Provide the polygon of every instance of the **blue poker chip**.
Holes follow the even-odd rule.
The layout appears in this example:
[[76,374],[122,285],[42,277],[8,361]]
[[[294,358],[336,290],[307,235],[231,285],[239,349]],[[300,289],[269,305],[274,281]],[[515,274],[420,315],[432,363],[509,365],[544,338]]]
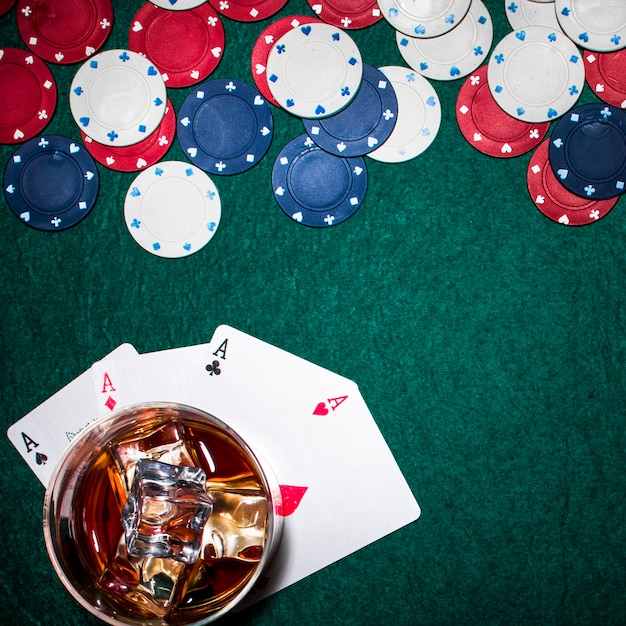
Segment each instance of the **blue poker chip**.
[[362,82],[358,92],[351,102],[339,112],[329,117],[318,119],[302,119],[305,130],[317,145],[334,155],[349,157],[361,156],[373,151],[387,140],[391,134],[396,123],[398,111],[398,101],[391,81],[378,69],[364,62]]
[[299,223],[314,227],[327,227],[336,225],[344,221],[354,214],[362,204],[367,189],[368,177],[365,163],[362,157],[340,157],[325,151],[307,135],[303,134],[289,142],[281,151],[274,162],[272,173],[272,182],[275,198],[284,213]]
[[554,173],[565,188],[578,196],[600,200],[618,196],[626,190],[626,111],[604,103],[592,103],[575,107],[559,120],[552,133],[549,149],[549,162]]
[[178,114],[177,135],[182,149],[193,164],[210,174],[227,175],[242,173],[257,164],[267,152],[273,136],[273,118],[269,104],[256,88],[236,79],[212,79],[199,84],[185,99]]
[[4,172],[4,190],[7,203],[18,219],[32,228],[45,231],[65,230],[83,220],[92,208],[97,198],[99,187],[99,177],[96,163],[84,147],[70,138],[56,135],[34,137],[20,146],[9,159]]

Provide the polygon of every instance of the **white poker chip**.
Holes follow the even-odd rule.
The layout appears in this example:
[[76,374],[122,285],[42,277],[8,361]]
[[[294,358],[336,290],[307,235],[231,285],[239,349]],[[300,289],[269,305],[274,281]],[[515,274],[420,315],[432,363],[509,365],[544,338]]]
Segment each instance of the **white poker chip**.
[[434,37],[439,36],[453,29],[459,24],[470,8],[471,0],[440,0],[436,3],[431,0],[378,0],[378,4],[384,18],[392,25],[395,30],[412,37]]
[[603,52],[615,51],[626,47],[626,2],[622,0],[555,0],[555,7],[556,15],[562,29],[571,40],[582,48]]
[[554,0],[545,1],[537,0],[504,0],[505,13],[509,23],[514,30],[522,29],[528,26],[543,26],[561,30],[556,14]]
[[180,11],[194,8],[203,4],[208,0],[150,0],[152,4],[165,9],[169,10]]
[[160,73],[150,61],[138,53],[121,49],[114,49],[101,52],[89,58],[77,71],[72,82],[70,92],[70,109],[78,127],[94,140],[107,146],[124,146],[136,144],[145,139],[159,126],[164,116],[167,103],[166,86]]
[[331,116],[347,106],[357,93],[362,81],[363,67],[360,51],[353,39],[343,30],[325,23],[320,22],[300,25],[290,30],[275,42],[268,56],[266,68],[267,81],[271,93],[280,106],[295,116],[309,118],[321,118]]
[[394,89],[398,103],[398,111],[396,123],[390,136],[381,146],[366,155],[374,160],[387,163],[400,163],[414,158],[425,151],[433,142],[439,130],[441,119],[441,104],[435,89],[425,77],[409,68],[400,66],[386,66],[378,68],[390,81]]
[[453,30],[437,37],[427,38],[415,38],[396,31],[396,42],[401,55],[409,66],[427,78],[437,80],[454,80],[468,75],[487,59],[493,40],[493,24],[489,13],[482,0],[473,0],[469,11]]
[[530,26],[507,34],[494,48],[488,63],[488,83],[493,96],[500,107],[511,116],[526,122],[540,122],[551,121],[561,116],[574,106],[581,94],[585,83],[585,72],[583,59],[576,45],[562,32],[541,26]]
[[177,161],[160,162],[141,172],[131,184],[125,198],[124,212],[126,225],[134,240],[147,251],[157,256],[167,258],[179,258],[188,256],[198,251],[210,241],[219,226],[221,211],[221,201],[217,188],[211,179],[204,171],[189,163]]

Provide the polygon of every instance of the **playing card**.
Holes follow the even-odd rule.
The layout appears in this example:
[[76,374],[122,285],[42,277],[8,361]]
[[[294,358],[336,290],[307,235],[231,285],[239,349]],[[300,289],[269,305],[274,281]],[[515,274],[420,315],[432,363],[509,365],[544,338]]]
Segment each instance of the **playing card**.
[[268,462],[280,483],[284,501],[278,513],[285,517],[282,542],[276,558],[246,604],[259,600],[305,577],[420,517],[420,508],[354,382],[228,326],[220,326],[215,332],[197,376],[187,394],[187,402],[212,414],[229,424]]
[[[20,454],[42,483],[47,486],[57,462],[74,437],[94,420],[97,415],[91,372],[87,370],[11,426],[7,432],[8,437]],[[133,346],[125,343],[103,358],[104,362],[137,354]]]
[[130,405],[149,402],[164,402],[185,403],[186,393],[203,359],[207,349],[206,343],[184,347],[133,355],[123,358],[95,363],[90,370],[93,384],[92,390],[95,397],[98,417],[107,415],[114,411]]

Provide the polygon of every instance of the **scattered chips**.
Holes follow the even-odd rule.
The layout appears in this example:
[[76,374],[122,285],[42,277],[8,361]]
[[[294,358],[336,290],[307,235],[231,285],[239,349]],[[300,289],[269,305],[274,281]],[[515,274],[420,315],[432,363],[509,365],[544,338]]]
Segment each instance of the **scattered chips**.
[[56,108],[57,90],[54,78],[47,65],[31,52],[15,48],[0,48],[0,94],[2,94],[2,105],[0,109],[0,143],[13,144],[28,140],[40,133],[48,124]]
[[573,109],[557,123],[552,132],[549,153],[550,165],[563,186],[576,195],[594,199],[606,199],[622,194],[626,189],[626,111],[604,103],[592,103],[579,106]]
[[303,134],[289,142],[281,151],[275,161],[272,172],[272,184],[276,200],[284,213],[297,222],[311,227],[328,227],[340,224],[354,214],[362,204],[367,188],[367,171],[363,157],[346,158],[333,155],[323,150],[310,139],[307,135]]
[[206,79],[216,68],[224,53],[225,37],[223,25],[219,15],[211,5],[205,2],[197,7],[182,11],[169,11],[146,1],[135,15],[131,24],[128,37],[129,48],[133,51],[142,54],[152,61],[161,74],[166,86],[178,88],[194,85]]
[[167,258],[181,258],[196,253],[212,239],[219,225],[221,214],[221,200],[215,184],[205,172],[191,164],[179,161],[164,161],[150,167],[139,174],[131,184],[125,197],[124,212],[126,225],[132,237],[145,250],[156,256]]
[[614,207],[617,201],[617,197],[604,200],[598,200],[577,196],[566,189],[554,174],[549,163],[549,148],[550,140],[546,139],[534,151],[529,162],[527,173],[527,185],[529,193],[536,207],[546,216],[555,222],[565,225],[576,226],[591,224],[603,217]]
[[5,169],[4,178],[5,198],[13,213],[25,224],[33,228],[44,231],[63,230],[73,226],[85,218],[92,208],[98,195],[99,185],[98,171],[94,160],[82,146],[67,137],[54,135],[33,138],[23,144],[14,152]]

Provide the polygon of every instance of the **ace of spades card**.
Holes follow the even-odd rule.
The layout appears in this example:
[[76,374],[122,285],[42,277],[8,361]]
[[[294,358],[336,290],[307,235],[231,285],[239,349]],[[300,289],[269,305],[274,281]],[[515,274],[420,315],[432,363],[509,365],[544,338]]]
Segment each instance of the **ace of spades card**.
[[276,557],[246,605],[268,596],[282,589],[417,519],[420,514],[419,506],[354,382],[278,348],[228,326],[221,326],[216,329],[198,373],[187,393],[187,403],[213,414],[237,431],[273,470],[280,484],[283,501],[278,513],[285,516],[282,540]]

